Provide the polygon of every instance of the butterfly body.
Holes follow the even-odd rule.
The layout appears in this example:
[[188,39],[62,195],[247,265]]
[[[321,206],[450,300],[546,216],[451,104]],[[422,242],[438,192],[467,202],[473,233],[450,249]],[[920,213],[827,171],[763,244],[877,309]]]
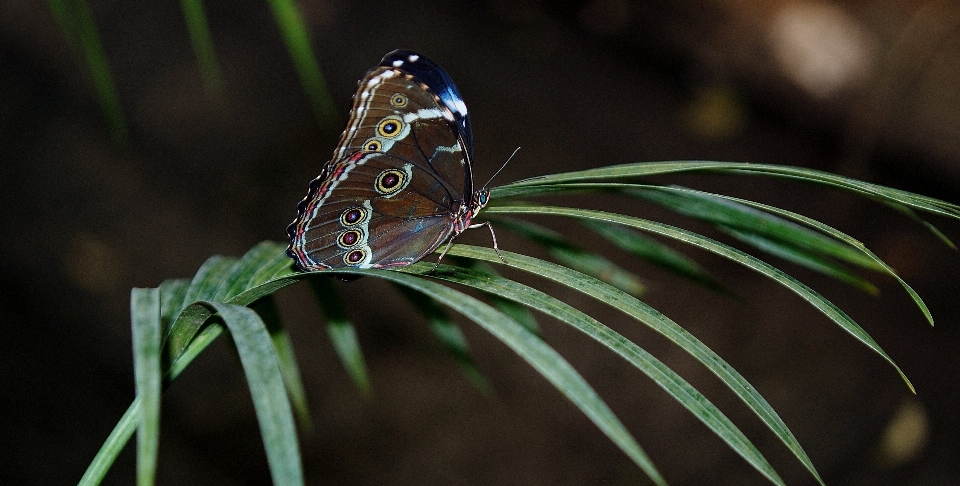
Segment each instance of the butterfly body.
[[473,219],[489,199],[489,191],[473,189],[472,162],[472,137],[467,111],[459,92],[448,75],[432,61],[411,51],[394,51],[387,56],[359,82],[349,122],[331,159],[312,183],[307,196],[298,206],[298,217],[287,229],[291,242],[287,251],[301,271],[347,267],[364,268],[382,268],[408,265],[421,259],[471,226]]

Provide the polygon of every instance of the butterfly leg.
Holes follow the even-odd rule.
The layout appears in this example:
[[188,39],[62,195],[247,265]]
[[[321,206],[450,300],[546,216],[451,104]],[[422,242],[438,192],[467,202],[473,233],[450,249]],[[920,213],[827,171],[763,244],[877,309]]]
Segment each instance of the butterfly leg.
[[434,267],[430,272],[431,274],[436,271],[443,257],[447,253],[451,246],[456,236],[452,236],[454,237],[449,238],[446,245],[438,258]]
[[500,252],[498,246],[496,237],[494,231],[490,222],[480,223],[471,225],[466,229],[475,229],[484,226],[486,226],[490,231],[493,243],[493,248],[497,254],[501,262],[505,264],[507,263]]
[[[490,222],[486,222],[468,226],[467,229],[474,229],[485,226],[489,229],[493,242],[493,247],[499,258],[502,263],[506,264],[506,262],[499,250],[495,234]],[[448,240],[446,245],[438,258],[434,267],[431,271],[431,273],[437,270],[443,257],[448,251],[458,235],[452,237]]]

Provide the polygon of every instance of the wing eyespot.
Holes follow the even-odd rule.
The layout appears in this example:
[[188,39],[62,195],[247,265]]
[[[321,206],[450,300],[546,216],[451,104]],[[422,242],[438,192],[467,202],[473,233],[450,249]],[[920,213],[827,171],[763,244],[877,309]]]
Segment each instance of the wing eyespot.
[[348,249],[355,246],[363,241],[363,233],[356,229],[341,232],[337,239],[337,243],[341,248]]
[[383,143],[375,138],[372,138],[363,143],[363,150],[367,152],[378,152],[382,151],[383,147]]
[[408,105],[408,99],[405,95],[398,93],[391,96],[390,101],[391,105],[398,108],[402,108]]
[[403,185],[405,174],[401,171],[394,169],[389,169],[384,171],[377,177],[376,184],[377,191],[382,194],[391,194],[399,190]]
[[395,195],[408,186],[412,178],[412,164],[405,164],[400,168],[389,168],[381,171],[375,179],[374,188],[378,194],[388,198]]
[[367,217],[367,212],[364,208],[358,207],[353,207],[346,210],[341,214],[340,221],[342,226],[353,226],[363,222]]
[[359,248],[348,252],[344,255],[343,260],[346,265],[351,266],[357,266],[361,264],[366,260],[367,256],[367,251],[361,248]]
[[391,138],[395,137],[402,132],[404,125],[401,120],[393,118],[386,118],[377,125],[377,132],[381,137]]

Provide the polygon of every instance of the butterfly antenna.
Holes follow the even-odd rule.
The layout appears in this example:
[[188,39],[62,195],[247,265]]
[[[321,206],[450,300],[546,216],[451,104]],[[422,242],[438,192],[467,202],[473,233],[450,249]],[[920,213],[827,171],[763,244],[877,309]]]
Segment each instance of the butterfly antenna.
[[517,147],[504,163],[495,173],[488,181],[488,182],[483,185],[483,188],[486,188],[490,183],[506,166],[512,159],[520,149],[522,147]]

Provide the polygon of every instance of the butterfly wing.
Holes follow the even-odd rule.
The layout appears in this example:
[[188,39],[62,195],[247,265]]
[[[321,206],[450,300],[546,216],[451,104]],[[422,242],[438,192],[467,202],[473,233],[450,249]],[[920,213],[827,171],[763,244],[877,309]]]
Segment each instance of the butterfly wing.
[[[311,184],[307,198],[300,203],[298,216],[288,229],[291,241],[288,253],[303,271],[342,267],[377,268],[407,265],[423,258],[451,236],[465,197],[471,198],[472,180],[469,165],[469,150],[463,130],[465,113],[454,112],[430,85],[401,67],[425,66],[408,60],[396,68],[390,54],[380,66],[370,71],[361,82],[355,97],[350,120],[331,161]],[[436,79],[450,79],[437,65],[425,60],[441,73]]]
[[473,144],[470,120],[466,106],[460,93],[450,76],[438,65],[431,60],[415,52],[407,50],[395,50],[384,57],[379,65],[403,69],[428,86],[440,99],[441,103],[449,109],[454,116],[467,151],[468,159],[473,160]]

